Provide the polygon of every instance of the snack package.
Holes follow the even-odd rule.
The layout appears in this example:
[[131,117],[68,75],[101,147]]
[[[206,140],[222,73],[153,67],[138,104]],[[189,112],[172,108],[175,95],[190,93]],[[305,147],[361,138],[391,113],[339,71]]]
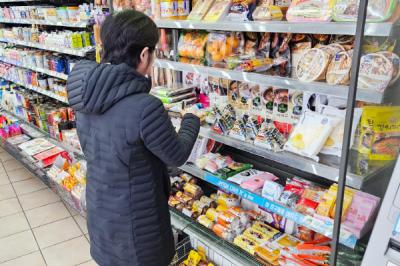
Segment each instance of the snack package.
[[306,111],[301,118],[285,145],[285,150],[287,150],[313,159],[318,161],[319,159],[317,155],[320,151],[333,130],[333,128],[337,126],[339,119],[332,117],[322,115],[314,112]]
[[178,44],[178,55],[181,57],[186,58],[190,58],[202,60],[205,58],[205,48],[207,41],[207,33],[195,31],[190,31],[186,32],[182,32],[179,39]]
[[[334,117],[340,119],[338,124],[333,130],[324,145],[321,151],[322,154],[326,154],[333,155],[340,157],[342,148],[344,129],[345,120],[346,112],[345,110],[340,110],[336,108],[329,106],[322,106],[322,114]],[[362,108],[355,108],[354,110],[352,128],[352,138],[350,143],[352,144],[354,139],[355,131],[360,120],[362,113]]]
[[287,89],[282,89],[279,88],[275,89],[275,94],[274,103],[273,114],[274,120],[281,122],[287,122],[289,117],[289,90]]
[[282,76],[287,77],[285,76],[290,76],[291,66],[291,53],[289,45],[292,37],[292,33],[275,33],[272,35],[271,48],[271,52],[270,57],[274,59],[274,65],[268,72],[269,74],[274,75]]
[[286,17],[288,21],[293,22],[302,22],[307,21],[318,22],[322,21],[323,22],[327,22],[331,21],[332,17],[333,0],[292,0],[291,4],[287,12]]
[[270,3],[262,3],[256,7],[252,15],[254,21],[260,21],[280,20],[284,19],[283,18],[283,14],[281,8],[277,6],[269,4]]
[[256,0],[233,0],[228,12],[226,19],[230,21],[247,21],[252,20],[252,13],[255,8],[256,4]]
[[239,235],[241,236],[237,236],[234,240],[233,243],[241,248],[252,255],[254,255],[255,251],[256,250],[254,250],[257,245],[257,243],[251,239],[245,236]]
[[275,182],[269,180],[265,180],[262,191],[262,196],[267,199],[274,201],[277,201],[280,197],[283,191],[283,186]]
[[361,57],[360,64],[359,76],[358,81],[358,86],[360,89],[375,90],[379,92],[384,92],[387,87],[392,79],[394,69],[392,61],[383,54],[377,53],[371,53],[373,54],[368,54]]
[[216,22],[218,21],[227,14],[231,5],[231,0],[215,0],[211,7],[204,18],[203,17],[203,21],[208,22]]
[[273,87],[263,87],[261,90],[261,103],[266,113],[266,118],[271,119],[273,118],[274,103],[276,94],[276,89]]
[[[367,22],[381,22],[389,19],[392,15],[397,5],[398,1],[394,0],[381,1],[379,0],[372,0],[368,2],[367,14],[366,19]],[[333,11],[333,19],[336,21],[356,21],[358,13],[359,7],[359,0],[335,0]]]
[[350,79],[350,72],[351,68],[352,60],[351,56],[346,51],[342,51],[333,56],[331,61],[327,69],[326,78],[326,80],[328,84],[340,85],[346,85],[349,83]]
[[225,60],[229,57],[237,53],[239,45],[239,39],[238,35],[234,33],[213,32],[209,34],[207,42],[207,61],[209,66],[225,68]]
[[214,0],[197,0],[195,5],[194,6],[187,19],[188,20],[197,21],[201,21],[205,16],[213,4],[214,2]]
[[269,266],[270,265],[276,266],[280,265],[278,261],[278,260],[280,256],[280,249],[275,247],[269,243],[265,243],[265,244],[258,246],[254,249],[256,257],[258,257],[263,260],[267,262]]
[[279,179],[274,175],[266,172],[262,172],[252,177],[241,183],[241,187],[250,191],[255,192],[262,188],[263,188],[264,184],[267,180],[269,181],[273,181],[277,179]]
[[255,176],[256,176],[261,173],[261,171],[254,169],[251,169],[244,171],[237,174],[233,176],[228,178],[228,181],[230,181],[239,185],[245,181]]
[[356,144],[357,149],[360,153],[368,155],[370,160],[393,160],[397,158],[399,152],[400,142],[400,107],[396,106],[364,106],[360,124],[360,136],[358,144]]
[[270,150],[279,151],[283,150],[286,140],[284,136],[283,136],[271,121],[267,121],[263,122],[257,135],[254,141],[254,145],[261,147],[266,148]]
[[235,236],[233,232],[226,227],[220,224],[216,224],[212,227],[212,231],[219,237],[228,241],[233,241],[233,240]]
[[323,50],[317,48],[313,48],[303,53],[301,57],[297,63],[297,66],[295,66],[297,78],[302,81],[307,82],[322,80],[324,80],[328,66],[330,62],[330,55]]
[[[291,56],[292,66],[297,66],[298,62],[301,57],[303,53],[312,48],[312,42],[311,37],[308,36],[310,35],[302,34],[293,34],[291,44]],[[296,71],[292,71],[294,72],[292,73],[296,79]]]

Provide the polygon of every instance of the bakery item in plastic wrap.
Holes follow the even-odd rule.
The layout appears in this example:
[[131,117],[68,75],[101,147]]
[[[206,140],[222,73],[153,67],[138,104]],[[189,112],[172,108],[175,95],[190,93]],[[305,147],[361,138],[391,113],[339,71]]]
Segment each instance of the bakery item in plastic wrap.
[[326,75],[326,80],[328,84],[339,85],[345,85],[349,83],[350,79],[350,72],[351,68],[352,60],[351,56],[345,51],[344,51],[337,53],[332,59],[328,67]]
[[[366,20],[368,22],[381,22],[389,19],[392,15],[396,7],[398,0],[371,0],[368,4]],[[333,19],[336,21],[356,21],[358,13],[359,5],[359,0],[335,0],[333,11]]]
[[358,83],[358,87],[361,89],[375,90],[379,92],[384,92],[387,87],[392,79],[393,69],[393,65],[390,59],[387,58],[384,54],[376,53],[372,53],[362,56],[360,62],[360,66]]
[[313,48],[303,53],[302,57],[299,60],[296,67],[296,74],[299,80],[306,82],[310,82],[314,81],[323,80],[325,79],[326,71],[330,62],[330,55],[326,52],[321,49]]
[[211,7],[214,2],[214,0],[197,0],[197,1],[189,15],[187,19],[188,20],[199,21],[203,19]]
[[336,127],[339,122],[339,119],[319,114],[315,112],[306,111],[303,115],[290,136],[289,139],[285,145],[285,150],[305,156],[318,161],[319,159],[317,155],[321,150],[335,126]]
[[268,4],[267,3],[263,3],[256,7],[254,11],[252,16],[254,21],[261,21],[278,20],[282,20],[283,16],[283,14],[281,8],[277,6]]
[[333,0],[293,0],[287,12],[286,16],[287,20],[292,22],[315,21],[322,21],[324,22],[331,21],[332,18]]

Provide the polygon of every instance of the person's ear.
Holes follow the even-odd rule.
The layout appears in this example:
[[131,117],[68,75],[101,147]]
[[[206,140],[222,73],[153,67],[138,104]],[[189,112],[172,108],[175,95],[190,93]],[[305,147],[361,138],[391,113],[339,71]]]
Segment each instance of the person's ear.
[[147,64],[150,54],[149,56],[149,49],[150,48],[146,47],[141,51],[140,58],[141,63],[143,63]]

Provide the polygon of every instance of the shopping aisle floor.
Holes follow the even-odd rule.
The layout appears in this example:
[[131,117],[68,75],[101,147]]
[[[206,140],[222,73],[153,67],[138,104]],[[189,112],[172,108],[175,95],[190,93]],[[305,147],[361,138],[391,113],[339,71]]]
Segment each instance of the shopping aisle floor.
[[0,266],[71,266],[76,265],[87,266],[98,265],[91,260],[86,224],[86,221],[74,211],[67,208],[56,194],[49,189],[40,179],[33,177],[31,173],[24,169],[22,165],[11,157],[7,152],[0,148],[0,262]]

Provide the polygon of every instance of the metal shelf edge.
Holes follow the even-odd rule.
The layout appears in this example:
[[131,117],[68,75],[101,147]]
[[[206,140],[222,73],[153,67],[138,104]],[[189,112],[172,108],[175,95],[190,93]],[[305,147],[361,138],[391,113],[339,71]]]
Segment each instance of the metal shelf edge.
[[90,25],[89,21],[79,22],[48,22],[44,20],[40,20],[20,19],[10,19],[0,18],[0,23],[20,24],[37,25],[59,26],[62,27],[82,28],[86,28],[89,24]]
[[[319,22],[317,28],[315,23],[309,22],[298,22],[276,21],[260,22],[262,21],[228,21],[208,22],[184,20],[156,20],[156,24],[160,28],[189,29],[211,30],[232,31],[263,32],[280,32],[284,33],[288,32],[295,33],[330,34],[356,35],[356,22]],[[394,24],[389,22],[384,22],[382,23],[367,23],[366,26],[365,35],[372,36],[390,36]]]
[[[239,81],[255,83],[268,86],[273,86],[290,89],[305,91],[334,96],[342,98],[347,98],[348,86],[338,85],[331,85],[324,82],[304,82],[291,78],[279,77],[250,72],[244,72],[211,67],[177,62],[163,59],[156,59],[154,63],[157,67],[173,69],[179,71],[184,71],[222,78]],[[381,103],[383,98],[383,94],[378,92],[372,91],[360,90],[357,96],[357,100],[373,103]]]

